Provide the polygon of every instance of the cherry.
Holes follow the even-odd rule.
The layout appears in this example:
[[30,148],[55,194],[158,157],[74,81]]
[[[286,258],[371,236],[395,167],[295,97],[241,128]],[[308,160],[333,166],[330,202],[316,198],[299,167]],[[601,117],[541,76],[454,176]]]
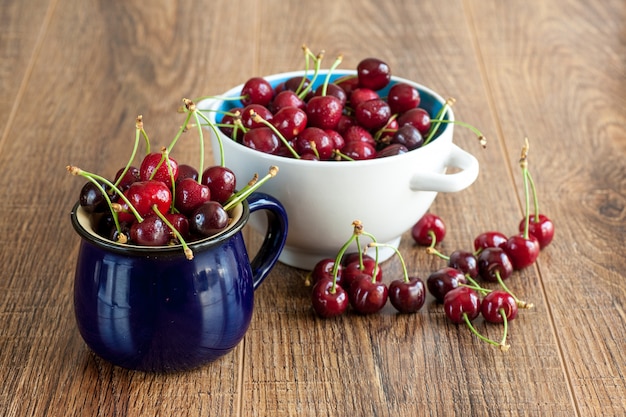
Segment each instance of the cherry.
[[192,178],[185,178],[177,183],[175,191],[175,208],[185,215],[190,215],[201,205],[205,202],[211,200],[211,194],[208,186],[200,183]]
[[433,246],[444,239],[446,232],[446,226],[442,219],[437,215],[430,213],[426,213],[412,228],[411,233],[414,240],[419,244],[425,246]]
[[470,321],[474,319],[480,314],[481,302],[478,293],[474,290],[468,287],[460,286],[448,292],[444,298],[444,311],[449,320],[456,324],[464,323],[466,319]]
[[90,181],[85,183],[80,192],[79,197],[79,201],[82,208],[88,213],[101,213],[105,212],[108,208],[108,204],[101,190],[97,185]]
[[307,127],[299,134],[295,141],[295,147],[297,152],[302,155],[305,154],[315,154],[319,160],[327,160],[332,157],[335,149],[335,141],[322,129],[314,127]]
[[[166,213],[164,215],[166,219],[172,227],[185,239],[189,238],[190,234],[189,222],[187,217],[181,213]],[[172,238],[178,238],[170,226],[170,233]]]
[[377,154],[376,148],[372,144],[363,142],[347,142],[340,152],[348,158],[354,160],[366,160],[375,158]]
[[377,281],[367,274],[363,273],[355,277],[348,290],[349,301],[354,310],[362,314],[371,314],[380,311],[386,303],[388,298],[388,288],[384,283]]
[[513,266],[509,257],[501,247],[488,247],[481,251],[478,257],[478,268],[480,277],[486,281],[493,282],[499,282],[510,277],[513,271]]
[[296,76],[290,78],[284,82],[284,89],[293,91],[299,93],[309,87],[311,80],[305,77],[301,76]]
[[168,161],[165,160],[165,155],[162,153],[153,152],[145,156],[139,168],[141,181],[156,180],[165,183],[167,187],[172,187],[172,178],[176,181],[178,170],[178,165],[176,161],[170,157],[167,157]]
[[213,201],[207,201],[197,208],[190,217],[190,230],[195,233],[201,236],[211,236],[221,231],[228,226],[230,220],[228,215],[220,203]]
[[421,99],[419,92],[416,88],[408,84],[400,82],[401,83],[394,84],[390,89],[388,93],[387,99],[392,113],[395,114],[403,113],[419,106]]
[[461,284],[465,284],[467,282],[466,278],[462,272],[452,267],[445,267],[430,274],[427,279],[426,284],[428,290],[439,303],[443,302],[445,295],[450,291],[456,288]]
[[242,98],[241,100],[245,107],[250,104],[258,104],[264,106],[268,106],[274,95],[274,90],[268,81],[260,77],[253,77],[246,81],[242,88],[241,93]]
[[254,129],[260,127],[265,126],[261,121],[257,121],[255,115],[258,115],[262,120],[271,121],[273,117],[273,115],[270,110],[266,107],[258,104],[251,104],[243,108],[241,115],[241,121],[243,126],[247,129]]
[[471,252],[463,250],[455,250],[450,254],[448,262],[448,266],[459,270],[465,274],[469,275],[471,278],[475,278],[479,276],[478,264],[476,256]]
[[212,199],[220,203],[223,203],[228,200],[233,193],[236,187],[236,177],[232,170],[226,167],[217,165],[206,168],[202,174],[201,183],[209,187]]
[[[311,276],[313,283],[317,283],[319,281],[323,279],[333,279],[333,272],[335,265],[335,259],[329,258],[324,258],[316,263],[311,273]],[[337,271],[336,282],[339,285],[343,285],[342,276],[343,267],[340,263],[337,267]]]
[[431,118],[427,111],[422,108],[418,107],[417,108],[411,109],[405,112],[398,117],[398,125],[401,127],[406,124],[410,124],[417,128],[422,135],[426,135],[430,131],[431,123]]
[[375,91],[371,89],[367,88],[357,88],[351,92],[349,101],[352,108],[355,109],[361,104],[367,101],[373,100],[380,99],[380,95]]
[[391,78],[391,72],[389,66],[382,60],[375,58],[366,58],[359,62],[357,66],[357,73],[359,85],[374,90],[379,90],[387,86]]
[[377,264],[375,259],[367,255],[363,255],[362,265],[358,257],[349,262],[344,264],[342,272],[342,284],[346,289],[350,288],[353,282],[354,282],[363,274],[367,275],[370,279],[375,276],[375,280],[378,282],[382,282],[383,275],[382,268]]
[[348,129],[349,128],[353,126],[357,126],[356,120],[353,117],[343,113],[335,129],[338,133],[343,135]]
[[335,129],[339,122],[343,110],[343,106],[338,98],[330,95],[324,96],[313,96],[307,103],[306,108],[306,112],[308,119],[309,126],[324,129]]
[[393,144],[399,144],[404,145],[407,149],[412,150],[416,149],[422,146],[424,142],[424,139],[422,135],[416,127],[410,124],[406,124],[398,128],[398,129],[393,135],[391,142]]
[[170,241],[170,230],[163,220],[157,216],[152,215],[147,217],[142,221],[133,223],[130,229],[130,236],[132,241],[140,245],[151,246],[164,246]]
[[514,297],[506,291],[500,290],[495,290],[488,293],[483,299],[481,305],[481,313],[485,320],[492,323],[503,323],[505,319],[510,321],[516,318],[518,311],[518,306]]
[[361,126],[355,125],[347,128],[342,135],[346,144],[353,142],[362,142],[375,146],[376,142],[370,132]]
[[326,132],[326,133],[333,142],[334,144],[333,149],[336,150],[341,150],[345,144],[345,141],[342,135],[336,130],[330,130],[328,129],[324,131]]
[[153,205],[161,213],[167,213],[170,209],[172,201],[172,195],[170,189],[164,182],[156,180],[149,180],[145,181],[139,181],[132,184],[124,194],[133,207],[134,207],[140,216],[147,216],[153,214]]
[[323,278],[316,282],[312,289],[311,298],[313,309],[318,315],[324,318],[328,318],[340,315],[346,311],[349,304],[348,296],[346,292],[341,286],[334,283],[332,279],[327,278]]
[[219,128],[226,136],[231,137],[234,141],[239,141],[244,134],[244,130],[239,125],[235,123],[235,120],[240,120],[244,108],[237,107],[232,109],[227,113],[223,115]]
[[357,76],[348,76],[338,79],[333,83],[337,85],[343,89],[346,93],[347,97],[351,100],[351,95],[353,91],[359,88],[359,80]]
[[401,313],[413,313],[419,311],[424,304],[426,296],[426,291],[424,283],[419,277],[409,277],[408,281],[400,279],[394,280],[389,284],[389,299],[392,305]]
[[281,109],[287,107],[293,107],[298,108],[304,110],[306,106],[305,101],[300,98],[294,91],[290,90],[283,90],[277,94],[269,105],[268,108],[275,114]]
[[177,184],[181,181],[186,178],[190,178],[197,181],[199,177],[199,173],[198,173],[197,169],[187,164],[180,164],[178,167],[178,171]]
[[538,240],[534,236],[530,235],[526,237],[522,234],[511,236],[504,245],[504,249],[512,263],[513,269],[518,270],[525,268],[533,264],[536,260],[539,254],[540,248]]
[[[330,83],[326,85],[326,95],[334,96],[339,100],[342,106],[345,106],[347,102],[347,95],[344,89],[340,86],[336,84]],[[323,95],[324,85],[325,84],[321,84],[314,92],[314,96],[319,96]]]
[[116,173],[115,178],[115,184],[119,190],[123,192],[127,190],[131,184],[135,182],[140,180],[140,172],[138,167],[130,166],[126,169],[122,168]]
[[[537,239],[541,250],[542,249],[549,245],[553,239],[554,235],[554,224],[548,217],[543,214],[537,215],[530,215],[528,226],[528,233]],[[523,232],[526,224],[526,217],[520,221],[519,228],[520,232]]]
[[280,149],[282,144],[280,139],[270,127],[262,126],[257,128],[248,130],[244,135],[242,139],[242,144],[252,149],[269,154],[276,154]]
[[306,128],[308,119],[305,111],[299,108],[291,106],[285,106],[275,113],[271,123],[287,141],[293,139],[297,136]]
[[474,240],[473,244],[475,252],[479,252],[484,249],[492,247],[504,247],[508,239],[508,237],[502,233],[497,231],[490,231],[479,234]]
[[375,99],[366,101],[358,105],[355,110],[355,118],[357,122],[366,129],[375,130],[379,129],[385,126],[391,115],[391,111],[389,106],[385,100],[381,99]]
[[406,153],[409,151],[406,146],[398,143],[393,143],[379,150],[376,154],[376,158],[380,158],[392,156],[399,155]]

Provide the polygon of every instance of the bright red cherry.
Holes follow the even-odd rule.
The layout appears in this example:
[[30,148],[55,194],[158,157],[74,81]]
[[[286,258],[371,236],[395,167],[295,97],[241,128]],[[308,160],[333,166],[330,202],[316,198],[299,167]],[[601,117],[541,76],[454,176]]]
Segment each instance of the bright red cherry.
[[206,168],[202,175],[201,183],[207,185],[211,192],[211,198],[220,203],[224,203],[233,193],[236,187],[236,177],[233,171],[226,167],[217,165]]
[[487,294],[483,299],[481,303],[481,313],[486,321],[493,323],[502,323],[504,319],[502,314],[510,321],[516,318],[518,311],[517,303],[514,297],[510,294],[502,290],[494,290]]
[[440,242],[444,239],[446,232],[446,226],[442,219],[437,215],[430,213],[426,213],[412,228],[411,232],[414,240],[419,244],[425,246],[429,246],[433,244],[433,238],[436,244]]
[[402,113],[419,106],[421,98],[418,90],[410,84],[404,83],[396,83],[390,89],[387,98],[392,114],[397,114]]
[[[311,273],[312,282],[315,283],[324,279],[333,279],[333,270],[335,266],[335,259],[329,258],[324,258],[316,263]],[[343,285],[342,277],[343,267],[340,263],[337,268],[337,274],[336,283],[339,285]]]
[[170,241],[170,231],[168,226],[156,215],[151,216],[147,217],[141,222],[134,222],[130,229],[130,233],[131,241],[139,245],[148,246],[164,246]]
[[172,177],[175,181],[178,175],[178,164],[173,158],[168,157],[169,162],[165,160],[163,153],[158,152],[154,152],[145,156],[139,168],[141,181],[155,180],[165,183],[168,187],[172,188]]
[[311,127],[317,127],[323,129],[334,129],[337,127],[343,111],[343,106],[338,98],[328,95],[324,96],[313,96],[307,103],[306,108],[306,112],[308,119],[308,125]]
[[470,288],[461,286],[449,291],[444,298],[444,311],[449,320],[455,324],[459,324],[465,321],[464,317],[467,317],[470,321],[476,318],[480,314],[481,302],[478,293],[474,290]]
[[268,81],[261,77],[252,77],[243,85],[241,93],[242,98],[241,100],[245,107],[250,104],[259,104],[263,106],[268,106],[274,95],[274,90]]
[[366,58],[358,63],[357,68],[358,81],[360,86],[372,89],[373,90],[379,90],[387,86],[391,78],[391,72],[389,66],[383,61],[377,58]]
[[426,291],[424,283],[419,277],[409,277],[408,281],[401,279],[393,280],[390,284],[388,290],[388,298],[392,305],[401,313],[413,313],[419,311],[424,304],[426,296]]
[[493,247],[504,247],[508,239],[506,235],[500,232],[494,231],[490,231],[479,234],[474,240],[473,244],[475,252],[479,252],[486,248]]
[[540,248],[538,241],[534,236],[529,234],[528,238],[524,238],[523,234],[519,234],[510,237],[505,244],[504,249],[510,259],[513,266],[513,269],[518,270],[525,268],[533,264],[536,260],[539,254]]
[[[554,236],[554,224],[548,217],[542,214],[538,214],[538,219],[535,215],[531,215],[529,219],[529,234],[535,237],[539,244],[541,250],[550,244]],[[526,219],[522,219],[519,226],[520,233],[524,231]]]
[[349,300],[346,291],[339,285],[333,285],[333,279],[323,278],[319,281],[317,281],[312,290],[311,297],[313,309],[318,315],[324,318],[328,318],[340,315],[346,311],[349,304]]
[[406,124],[410,124],[417,128],[423,136],[429,132],[431,124],[431,120],[430,116],[426,110],[422,108],[418,107],[417,108],[411,109],[403,113],[399,116],[397,120],[400,127]]
[[428,290],[435,298],[438,302],[442,303],[446,294],[450,291],[456,288],[461,284],[465,284],[467,282],[466,278],[462,272],[452,267],[445,267],[432,273],[428,277],[426,283]]
[[154,215],[153,206],[161,213],[164,214],[170,210],[172,199],[171,191],[165,183],[155,180],[150,180],[146,181],[139,181],[132,184],[124,194],[141,217],[145,217],[150,215]]
[[362,103],[355,108],[355,117],[358,123],[365,128],[371,130],[377,130],[385,126],[391,115],[391,111],[389,106],[385,100],[381,99],[375,99],[373,100],[369,100]]
[[366,274],[362,274],[353,281],[348,290],[348,293],[350,304],[358,313],[365,314],[371,314],[380,311],[386,303],[388,298],[388,288],[384,283],[372,280],[372,277]]
[[190,215],[203,203],[210,200],[211,196],[209,187],[200,183],[192,178],[185,178],[185,179],[178,181],[175,190],[175,208],[185,215]]

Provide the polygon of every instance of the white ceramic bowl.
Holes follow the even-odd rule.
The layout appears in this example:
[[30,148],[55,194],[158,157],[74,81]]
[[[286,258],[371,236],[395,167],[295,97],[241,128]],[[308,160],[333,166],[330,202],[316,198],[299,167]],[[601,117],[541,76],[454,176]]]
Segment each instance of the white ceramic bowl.
[[[275,196],[284,206],[289,216],[289,228],[287,241],[279,260],[288,265],[309,270],[322,258],[333,257],[351,235],[353,220],[361,220],[366,231],[374,235],[378,241],[398,247],[402,235],[407,231],[427,212],[438,192],[457,192],[470,186],[478,177],[479,163],[473,156],[453,143],[454,124],[442,124],[439,135],[426,146],[401,155],[362,161],[317,161],[299,160],[262,153],[239,144],[220,132],[227,166],[234,171],[239,181],[248,181],[256,172],[262,177],[273,164],[279,167],[278,175],[263,185],[262,191]],[[425,86],[397,77],[392,77],[391,84],[379,93],[385,97],[390,86],[399,82],[406,82],[418,88],[421,98],[420,106],[434,116],[443,105],[445,99]],[[197,104],[214,120],[222,120],[219,112],[242,105],[239,101],[207,99]],[[303,70],[264,77],[274,86],[290,77],[303,75]],[[235,97],[240,95],[242,84],[223,93],[220,97]],[[394,254],[393,248],[379,251],[379,261],[385,260]],[[212,129],[208,129],[216,158],[219,145]],[[251,223],[257,230],[265,230],[262,218],[251,219]],[[332,80],[355,71],[334,70]],[[453,110],[448,109],[447,119],[454,120]],[[456,173],[446,174],[446,168],[455,168]],[[324,71],[318,79],[322,83],[328,71]]]

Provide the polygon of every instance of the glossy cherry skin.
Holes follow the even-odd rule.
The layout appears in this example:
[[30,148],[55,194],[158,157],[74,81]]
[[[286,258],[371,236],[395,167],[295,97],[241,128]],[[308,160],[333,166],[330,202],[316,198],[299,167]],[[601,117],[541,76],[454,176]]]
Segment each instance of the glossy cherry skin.
[[359,84],[362,87],[369,88],[373,90],[379,90],[385,87],[390,82],[391,76],[391,72],[389,66],[383,61],[377,58],[365,58],[357,64],[357,72]]
[[448,292],[444,298],[444,311],[449,320],[454,323],[459,324],[464,322],[464,316],[466,316],[470,321],[476,318],[480,313],[481,309],[481,301],[478,293],[474,290],[467,287],[458,287]]
[[312,289],[311,298],[313,309],[318,315],[324,318],[328,318],[340,315],[346,311],[349,304],[349,299],[345,290],[339,285],[335,285],[333,290],[333,283],[332,279],[324,278],[315,283]]
[[272,121],[273,115],[270,110],[266,107],[258,104],[251,104],[244,107],[241,112],[241,121],[244,127],[248,129],[252,129],[264,126],[266,125],[263,122],[256,120],[255,114],[265,121]]
[[412,236],[416,243],[425,246],[430,246],[433,241],[433,236],[430,234],[433,233],[436,241],[435,243],[439,243],[444,239],[446,232],[446,226],[442,219],[437,215],[430,213],[426,213],[412,228],[411,232]]
[[450,291],[456,288],[461,284],[467,283],[466,278],[462,272],[454,268],[449,267],[445,267],[432,273],[427,278],[426,283],[428,290],[438,302],[442,303],[446,294]]
[[207,185],[211,192],[211,199],[223,204],[233,193],[237,185],[236,177],[233,171],[226,167],[215,165],[205,169],[202,175],[201,183]]
[[120,177],[124,171],[124,168],[122,168],[116,173],[115,178],[115,182],[119,190],[123,192],[129,188],[131,184],[140,180],[141,180],[139,168],[132,166],[130,166],[124,174],[123,178],[120,179]]
[[270,83],[262,77],[253,77],[246,81],[242,88],[241,95],[243,97],[241,100],[245,107],[250,104],[259,104],[263,106],[267,106],[273,98],[274,95],[274,91]]
[[355,118],[358,124],[369,130],[377,130],[385,126],[391,115],[391,111],[387,102],[382,99],[375,99],[373,100],[369,100],[362,103],[355,109]]
[[456,250],[450,254],[448,262],[448,266],[460,270],[464,274],[468,274],[471,278],[475,278],[479,275],[477,258],[474,254],[468,251],[460,250]]
[[164,246],[170,241],[170,229],[158,216],[153,215],[145,218],[141,223],[135,222],[130,229],[130,236],[133,243],[144,246]]
[[197,169],[187,164],[180,164],[178,168],[178,172],[177,183],[181,181],[186,178],[191,178],[195,180],[198,180],[199,176]]
[[299,134],[295,141],[295,147],[298,154],[302,155],[307,153],[311,153],[319,157],[320,160],[326,160],[330,159],[335,149],[335,141],[327,134],[325,130],[315,127],[307,127]]
[[364,255],[363,260],[363,266],[362,269],[358,257],[347,263],[344,263],[342,274],[342,285],[348,290],[354,282],[364,274],[370,277],[370,280],[374,275],[374,270],[376,269],[376,282],[382,282],[383,274],[382,269],[379,264],[377,267],[375,259],[368,256]]
[[424,138],[417,128],[410,124],[406,124],[398,128],[398,129],[393,135],[391,142],[393,144],[400,144],[405,145],[407,149],[412,150],[416,149],[422,146],[424,142]]
[[306,105],[305,101],[300,98],[294,91],[290,90],[284,90],[275,95],[272,101],[269,105],[268,108],[275,114],[281,109],[285,107],[294,107],[303,110],[305,109]]
[[486,248],[493,247],[504,247],[508,238],[505,234],[497,231],[488,231],[480,234],[474,239],[473,245],[476,252],[478,252]]
[[426,289],[423,281],[418,277],[410,277],[408,282],[403,279],[398,279],[391,282],[388,289],[388,298],[392,305],[401,313],[414,313],[420,310],[424,304],[426,296]]
[[185,179],[178,181],[175,190],[175,208],[185,215],[190,215],[202,204],[211,199],[211,195],[209,187],[200,183],[192,178],[185,178]]
[[360,276],[356,277],[348,290],[348,293],[350,304],[354,310],[361,314],[371,314],[380,311],[384,306],[388,299],[388,288],[384,283],[376,281],[372,282],[372,277],[366,274],[361,274]]
[[499,247],[489,247],[482,250],[477,259],[478,263],[479,274],[482,279],[489,282],[498,282],[497,274],[499,273],[501,279],[505,280],[510,277],[513,271],[513,266],[510,259],[505,250]]
[[[537,220],[534,214],[529,217],[529,233],[536,238],[541,249],[542,249],[549,245],[553,239],[555,230],[554,227],[554,223],[546,216],[540,213]],[[526,222],[523,218],[519,225],[520,233],[524,231]]]
[[202,237],[206,237],[211,236],[221,231],[227,227],[230,219],[228,215],[221,205],[215,201],[209,201],[204,203],[194,211],[190,217],[190,228],[193,233]]
[[377,151],[376,158],[380,158],[399,155],[406,153],[409,151],[404,145],[396,143],[392,143]]
[[[315,283],[323,279],[328,279],[333,280],[333,270],[335,266],[335,259],[329,258],[324,258],[316,263],[311,273],[312,282]],[[337,268],[337,274],[336,283],[339,285],[343,285],[342,277],[343,269],[343,265],[339,264]]]
[[[79,197],[80,204],[86,212],[91,213],[103,213],[108,209],[108,205],[106,200],[103,194],[100,190],[95,184],[90,181],[85,183],[80,192]],[[106,190],[105,186],[101,184],[105,190]]]
[[521,233],[510,237],[505,244],[504,249],[512,263],[513,269],[518,270],[525,268],[533,264],[538,257],[540,248],[538,241],[534,236],[529,234],[529,238],[525,238]]
[[150,180],[146,181],[139,181],[132,184],[124,194],[133,206],[142,217],[148,216],[154,214],[153,208],[156,204],[156,209],[163,214],[167,213],[171,209],[172,196],[169,187],[163,182],[156,180]]
[[493,323],[503,323],[504,320],[502,315],[502,311],[507,319],[508,322],[516,318],[518,311],[517,303],[512,295],[502,290],[494,290],[487,294],[483,299],[481,303],[481,313],[486,321]]
[[412,125],[418,129],[422,135],[426,135],[429,132],[431,124],[431,120],[430,116],[427,111],[422,108],[418,107],[417,108],[411,109],[403,113],[399,116],[397,120],[400,127],[408,123]]
[[244,135],[242,139],[242,144],[249,148],[268,154],[273,154],[277,153],[281,146],[281,140],[270,127],[264,126],[248,130]]
[[354,160],[367,160],[376,158],[377,152],[375,146],[369,143],[363,142],[347,142],[344,146],[341,151],[345,156]]
[[271,123],[281,134],[288,142],[298,136],[307,126],[308,121],[306,112],[298,107],[288,106],[282,108],[275,113]]
[[178,163],[172,158],[168,156],[169,162],[164,160],[162,152],[154,152],[145,156],[139,168],[140,176],[141,181],[156,180],[164,183],[171,188],[172,184],[172,179],[176,180],[178,173]]
[[342,114],[343,106],[338,98],[328,95],[324,96],[313,96],[307,103],[306,108],[306,112],[308,119],[308,125],[311,127],[317,127],[321,129],[334,129],[336,128]]
[[390,89],[387,98],[392,114],[397,114],[402,113],[419,106],[421,100],[419,92],[416,88],[409,84],[403,83],[396,83]]

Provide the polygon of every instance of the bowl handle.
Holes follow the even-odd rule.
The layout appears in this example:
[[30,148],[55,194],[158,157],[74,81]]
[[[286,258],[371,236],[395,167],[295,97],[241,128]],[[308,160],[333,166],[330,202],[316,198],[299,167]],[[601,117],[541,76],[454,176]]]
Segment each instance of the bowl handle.
[[263,241],[257,253],[250,263],[253,276],[253,288],[256,289],[264,280],[278,260],[286,241],[288,228],[288,223],[287,214],[281,203],[272,196],[259,192],[254,192],[246,199],[249,205],[250,213],[260,210],[265,210],[267,214],[267,230]]
[[477,179],[479,170],[479,165],[477,160],[474,156],[458,147],[457,145],[453,144],[451,150],[445,163],[445,167],[452,167],[460,169],[461,171],[451,174],[428,172],[421,172],[414,174],[409,183],[410,189],[414,191],[456,192],[464,189],[468,187]]

